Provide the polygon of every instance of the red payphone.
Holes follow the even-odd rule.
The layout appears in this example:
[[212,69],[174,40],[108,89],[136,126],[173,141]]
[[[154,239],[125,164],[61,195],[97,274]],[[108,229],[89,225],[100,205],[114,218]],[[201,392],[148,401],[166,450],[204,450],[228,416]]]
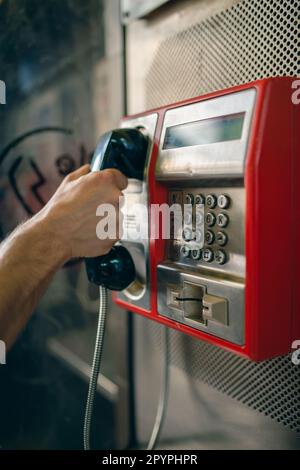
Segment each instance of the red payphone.
[[[129,179],[123,206],[123,234],[121,243],[104,256],[86,260],[87,273],[90,281],[100,285],[100,307],[95,349],[84,424],[84,448],[90,449],[90,432],[94,398],[101,361],[107,303],[107,288],[115,290],[114,299],[118,305],[153,320],[257,361],[289,353],[300,339],[300,290],[296,288],[300,275],[300,249],[296,240],[300,234],[300,196],[297,191],[297,181],[300,177],[300,105],[293,99],[295,79],[286,77],[266,79],[199,97],[123,119],[122,128],[106,134],[99,141],[91,166],[92,172],[107,168],[119,168]],[[161,429],[167,404],[169,340],[166,328],[164,375],[158,409],[148,449],[155,448]],[[169,237],[156,225],[170,219]]]
[[[133,258],[136,270],[136,278],[127,289],[114,294],[115,301],[120,306],[200,339],[205,340],[255,360],[261,360],[288,353],[293,341],[300,338],[300,293],[296,285],[300,277],[300,249],[296,240],[300,232],[300,195],[297,190],[297,181],[300,177],[300,153],[299,148],[300,108],[292,102],[294,78],[283,77],[266,79],[202,96],[123,119],[122,127],[139,129],[150,138],[142,181],[131,180],[125,195],[124,223],[127,230],[122,242]],[[150,217],[152,205],[174,204],[180,207],[186,204],[191,208],[189,224],[184,219],[181,231],[168,240],[152,237],[157,221]],[[136,235],[136,228],[142,224],[148,236]],[[136,210],[136,203],[146,204],[147,214]],[[197,225],[197,217],[204,220]],[[203,208],[197,216],[197,207]]]

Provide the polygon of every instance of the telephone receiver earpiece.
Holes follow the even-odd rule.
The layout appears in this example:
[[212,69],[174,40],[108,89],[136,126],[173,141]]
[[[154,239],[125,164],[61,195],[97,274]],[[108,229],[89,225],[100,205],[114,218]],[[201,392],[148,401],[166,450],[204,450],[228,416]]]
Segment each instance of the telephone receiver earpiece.
[[[100,139],[97,145],[91,164],[91,171],[100,171],[106,169],[117,169],[123,173],[126,177],[143,180],[145,164],[148,146],[148,138],[139,130],[135,128],[130,128],[126,129],[117,129],[104,134]],[[118,245],[113,247],[109,253],[98,257],[85,259],[87,275],[90,282],[100,286],[103,286],[111,290],[119,291],[124,289],[130,285],[135,279],[136,274],[133,260],[128,250],[123,245]]]

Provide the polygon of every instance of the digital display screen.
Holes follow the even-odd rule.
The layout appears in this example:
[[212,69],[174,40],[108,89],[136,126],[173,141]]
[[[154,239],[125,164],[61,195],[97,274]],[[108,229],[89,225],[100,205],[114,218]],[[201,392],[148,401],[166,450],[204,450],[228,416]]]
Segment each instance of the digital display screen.
[[237,113],[229,115],[213,118],[206,119],[178,125],[167,128],[163,145],[163,149],[170,149],[193,146],[210,144],[240,139],[242,135],[245,113]]

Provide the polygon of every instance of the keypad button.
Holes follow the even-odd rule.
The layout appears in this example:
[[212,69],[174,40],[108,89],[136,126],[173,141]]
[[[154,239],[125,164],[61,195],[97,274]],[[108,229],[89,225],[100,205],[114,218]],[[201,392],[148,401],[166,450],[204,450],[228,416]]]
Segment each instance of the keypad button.
[[215,261],[220,265],[222,265],[226,263],[228,259],[227,256],[227,254],[222,250],[217,250],[215,254]]
[[188,193],[188,195],[187,193],[184,197],[184,203],[187,204],[193,204],[194,200],[194,198],[193,194]]
[[180,249],[180,251],[181,255],[185,258],[188,258],[190,254],[190,250],[188,246],[184,245],[182,245]]
[[195,204],[205,204],[205,196],[201,194],[197,194],[195,197]]
[[228,237],[226,233],[222,231],[221,231],[217,233],[216,238],[217,244],[220,246],[224,246],[226,245],[228,241]]
[[229,207],[230,203],[230,198],[227,196],[222,194],[218,196],[218,207],[222,209],[225,209]]
[[187,228],[186,227],[183,231],[183,236],[184,240],[189,241],[193,239],[193,233],[191,229]]
[[199,225],[203,222],[204,216],[202,211],[197,211],[195,217],[196,224]]
[[217,199],[215,195],[209,194],[206,198],[206,203],[208,207],[208,208],[212,209],[216,207],[217,203]]
[[192,259],[197,260],[199,260],[200,259],[202,255],[202,251],[199,249],[195,249],[191,251],[191,255]]
[[211,249],[207,248],[204,251],[203,249],[202,257],[205,262],[212,262],[214,257],[213,251]]
[[214,226],[216,221],[216,217],[214,213],[208,212],[206,215],[205,220],[207,225],[210,227]]
[[201,230],[197,230],[195,234],[195,241],[198,243],[202,243],[203,239],[203,232]]
[[175,192],[171,192],[169,196],[169,201],[170,199],[171,204],[182,204],[182,193],[178,191],[173,191]]
[[190,225],[192,222],[192,213],[188,212],[185,212],[184,217],[184,222],[186,225]]
[[210,245],[214,243],[215,237],[215,236],[214,232],[213,232],[209,230],[205,233],[205,239],[206,243]]
[[218,226],[223,228],[227,226],[229,222],[229,218],[227,214],[221,213],[220,212],[217,216],[217,224]]

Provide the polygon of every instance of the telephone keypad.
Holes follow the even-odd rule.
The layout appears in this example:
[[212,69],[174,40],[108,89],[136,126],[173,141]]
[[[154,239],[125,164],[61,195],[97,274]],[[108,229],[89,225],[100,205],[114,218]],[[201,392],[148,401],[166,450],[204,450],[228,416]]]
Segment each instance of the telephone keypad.
[[[212,263],[220,266],[226,264],[230,259],[229,251],[232,245],[230,242],[230,234],[233,228],[230,224],[230,211],[235,209],[231,197],[225,193],[219,192],[205,194],[200,192],[196,194],[188,191],[181,190],[176,190],[170,192],[170,202],[174,202],[174,193],[176,193],[176,199],[178,203],[181,197],[181,203],[192,205],[191,211],[185,213],[182,230],[182,237],[175,240],[173,246],[173,256],[176,258],[189,260],[189,262],[201,262],[205,264]],[[202,229],[198,228],[203,224]]]

